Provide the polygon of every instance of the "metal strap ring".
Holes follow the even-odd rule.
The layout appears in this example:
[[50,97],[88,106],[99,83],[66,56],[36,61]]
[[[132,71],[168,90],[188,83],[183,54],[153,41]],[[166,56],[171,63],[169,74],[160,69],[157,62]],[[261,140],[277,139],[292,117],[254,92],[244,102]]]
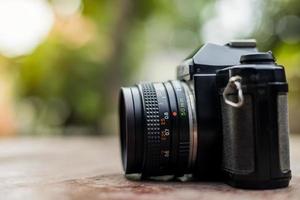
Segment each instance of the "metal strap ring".
[[[234,76],[230,78],[228,83],[225,88],[223,94],[223,98],[226,104],[230,105],[230,106],[238,108],[242,106],[244,103],[244,98],[241,83],[242,78],[239,76]],[[230,92],[231,94],[233,89],[236,89],[238,92],[238,102],[234,102],[228,99],[228,94],[229,96]]]

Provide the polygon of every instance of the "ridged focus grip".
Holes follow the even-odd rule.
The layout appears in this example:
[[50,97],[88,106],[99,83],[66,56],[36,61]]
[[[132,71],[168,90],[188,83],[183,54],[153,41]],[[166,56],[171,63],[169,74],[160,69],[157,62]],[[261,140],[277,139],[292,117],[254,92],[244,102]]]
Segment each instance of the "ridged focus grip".
[[138,162],[142,164],[141,170],[144,177],[172,174],[180,176],[188,172],[190,149],[189,114],[185,90],[179,81],[172,81],[164,83],[143,83],[138,85],[140,95],[142,102],[143,109],[142,121],[143,133],[140,134],[143,136],[143,159]]
[[145,111],[144,115],[145,121],[145,128],[144,143],[146,147],[146,150],[144,154],[144,162],[143,166],[146,174],[154,174],[158,172],[160,165],[160,131],[159,114],[159,110],[158,101],[155,89],[152,83],[145,83],[141,85],[142,93],[144,97],[144,103]]

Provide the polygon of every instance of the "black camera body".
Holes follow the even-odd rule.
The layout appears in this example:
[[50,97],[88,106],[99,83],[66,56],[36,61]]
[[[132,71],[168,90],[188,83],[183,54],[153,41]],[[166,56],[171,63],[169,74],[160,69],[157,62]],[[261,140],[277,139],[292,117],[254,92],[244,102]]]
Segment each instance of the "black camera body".
[[[194,92],[196,108],[198,140],[197,159],[194,175],[201,180],[225,179],[229,184],[236,187],[261,189],[283,187],[288,186],[291,176],[289,162],[288,121],[287,98],[288,86],[283,67],[276,64],[271,52],[263,53],[257,51],[255,40],[246,41],[235,41],[222,46],[211,44],[206,44],[191,57],[184,61],[177,69],[178,79],[187,82]],[[238,101],[238,95],[229,81],[231,77],[239,77],[244,101],[243,105],[239,106],[229,105],[224,101],[224,91],[227,86],[231,90],[226,95],[233,102]]]
[[177,69],[177,80],[158,83],[142,83],[131,87],[121,88],[119,105],[120,119],[120,132],[122,159],[123,168],[126,174],[141,174],[143,178],[155,176],[170,175],[178,177],[191,173],[196,180],[217,181],[224,181],[235,187],[257,189],[267,189],[284,187],[288,186],[291,176],[289,156],[289,139],[287,94],[288,88],[284,68],[276,64],[272,52],[257,52],[255,40],[247,40],[245,41],[234,41],[224,45],[206,44],[199,49],[182,63]]

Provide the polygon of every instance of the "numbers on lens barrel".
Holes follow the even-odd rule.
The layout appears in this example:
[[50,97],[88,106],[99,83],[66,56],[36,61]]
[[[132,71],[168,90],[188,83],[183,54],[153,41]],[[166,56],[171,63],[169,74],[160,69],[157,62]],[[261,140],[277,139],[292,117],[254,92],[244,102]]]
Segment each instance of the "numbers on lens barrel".
[[174,85],[175,86],[175,90],[179,92],[183,91],[181,90],[183,89],[179,86],[181,85],[176,85],[178,84]]
[[186,111],[187,113],[185,106],[185,99],[183,98],[179,98],[179,108],[180,116],[185,117],[186,115]]
[[160,125],[166,125],[166,121],[169,120],[169,113],[168,112],[164,112],[164,114],[162,118],[160,120]]
[[163,141],[167,139],[168,136],[169,138],[170,134],[170,130],[167,128],[161,131],[161,140]]
[[168,158],[170,155],[170,151],[168,150],[161,150],[161,153],[163,157]]
[[167,120],[169,119],[169,113],[168,112],[164,112],[164,119]]
[[[168,139],[166,138],[170,136],[170,132],[169,128],[164,128],[166,129],[162,129],[161,132],[161,140],[163,141]],[[162,119],[161,117],[161,125],[165,126],[167,121],[168,119],[169,121],[169,114],[168,112],[164,112],[163,117]]]
[[171,125],[171,116],[173,116],[169,109],[169,104],[168,99],[167,92],[163,84],[155,84],[156,93],[158,102],[159,112],[159,116],[158,121],[159,125],[160,143],[160,169],[163,170],[167,169],[170,157],[170,149],[171,133],[172,135],[171,130],[169,126]]

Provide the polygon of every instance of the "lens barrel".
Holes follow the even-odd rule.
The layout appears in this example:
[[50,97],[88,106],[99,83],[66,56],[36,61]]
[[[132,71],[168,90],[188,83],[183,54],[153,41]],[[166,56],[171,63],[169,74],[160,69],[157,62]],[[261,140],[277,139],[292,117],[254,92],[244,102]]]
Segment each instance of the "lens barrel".
[[124,170],[126,174],[139,173],[145,176],[172,175],[180,176],[192,172],[196,158],[197,148],[196,117],[194,111],[194,98],[192,93],[186,83],[178,81],[171,81],[162,83],[145,83],[137,85],[133,87],[121,88],[119,103],[120,128],[121,140],[122,161]]

